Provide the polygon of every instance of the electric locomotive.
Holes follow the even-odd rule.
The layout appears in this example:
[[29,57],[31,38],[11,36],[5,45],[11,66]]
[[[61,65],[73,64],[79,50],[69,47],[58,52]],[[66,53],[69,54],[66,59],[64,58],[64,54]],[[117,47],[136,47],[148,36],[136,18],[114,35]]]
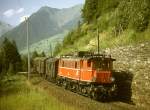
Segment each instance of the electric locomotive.
[[67,56],[62,56],[59,60],[58,72],[57,79],[58,84],[65,87],[66,89],[70,89],[72,91],[77,92],[83,95],[88,96],[92,98],[97,100],[102,99],[106,99],[106,98],[114,96],[116,92],[116,89],[115,80],[112,74],[113,66],[113,61],[115,61],[109,54],[109,56],[102,54],[95,54],[88,52],[79,52],[78,54],[74,56],[70,56],[66,55]]
[[50,81],[54,82],[58,85],[64,87],[64,88],[69,90],[80,94],[91,98],[97,100],[103,100],[111,97],[115,97],[116,92],[117,88],[115,84],[115,80],[112,73],[113,67],[113,61],[116,61],[109,55],[100,54],[96,54],[89,52],[85,52],[81,51],[83,52],[79,52],[72,55],[66,55],[62,56],[59,58],[36,58],[34,61],[34,66],[35,70],[43,76]]

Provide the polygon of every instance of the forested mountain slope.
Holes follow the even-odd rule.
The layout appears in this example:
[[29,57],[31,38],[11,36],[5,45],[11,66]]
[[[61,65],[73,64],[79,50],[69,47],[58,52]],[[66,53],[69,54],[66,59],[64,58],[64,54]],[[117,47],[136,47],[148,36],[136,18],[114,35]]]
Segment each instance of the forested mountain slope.
[[[98,36],[99,34],[100,47],[101,53],[110,54],[116,59],[114,66],[114,70],[119,71],[121,75],[123,78],[118,78],[119,79],[118,83],[118,87],[123,88],[119,92],[119,94],[124,94],[126,95],[122,95],[122,98],[128,98],[127,94],[129,91],[129,96],[135,105],[136,108],[143,107],[143,110],[149,108],[150,101],[149,98],[150,88],[149,90],[150,82],[150,74],[149,76],[150,71],[149,67],[150,61],[150,1],[148,0],[86,0],[84,7],[82,11],[83,23],[78,25],[78,27],[69,33],[64,39],[62,44],[58,44],[55,49],[55,55],[59,55],[82,50],[89,51],[97,52],[97,46]],[[126,83],[122,84],[125,80],[126,77],[128,80]],[[119,77],[119,74],[116,75]],[[130,76],[127,75],[132,75]]]
[[[63,41],[63,43],[56,46],[56,49],[55,54],[62,54],[80,50],[87,50],[96,51],[97,49],[97,36],[99,33],[100,39],[100,48],[110,48],[119,47],[124,45],[135,44],[142,42],[144,42],[150,40],[150,10],[150,1],[148,0],[86,0],[85,3],[82,13],[83,23],[78,25],[78,28],[77,28],[68,34]],[[97,30],[99,30],[98,34]]]

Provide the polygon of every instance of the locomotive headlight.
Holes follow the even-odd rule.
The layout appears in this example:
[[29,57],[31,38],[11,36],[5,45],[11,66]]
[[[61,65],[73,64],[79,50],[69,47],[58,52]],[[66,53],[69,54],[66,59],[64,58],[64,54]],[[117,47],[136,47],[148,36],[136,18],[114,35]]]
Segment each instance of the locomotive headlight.
[[112,77],[109,79],[113,82],[116,80],[114,79],[116,78]]

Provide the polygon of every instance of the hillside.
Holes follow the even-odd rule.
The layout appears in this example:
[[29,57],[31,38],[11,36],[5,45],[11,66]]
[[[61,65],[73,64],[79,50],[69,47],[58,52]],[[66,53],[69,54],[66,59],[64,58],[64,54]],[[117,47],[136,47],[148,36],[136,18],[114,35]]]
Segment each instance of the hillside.
[[0,21],[0,37],[5,33],[12,29],[12,26],[6,23]]
[[[55,35],[63,32],[64,31],[72,29],[75,25],[76,27],[77,22],[81,19],[81,15],[80,10],[81,12],[82,5],[78,5],[73,7],[64,9],[59,9],[47,7],[43,7],[29,17],[29,30],[30,44],[32,44],[44,39],[48,38]],[[19,49],[20,50],[24,48],[26,44],[26,23],[24,22],[18,26],[16,27],[12,30],[2,36],[1,41],[6,37],[10,39],[11,39],[15,40]]]
[[150,71],[149,63],[150,65],[150,1],[148,0],[107,0],[86,0],[84,7],[82,11],[83,23],[81,24],[75,29],[68,34],[64,39],[62,43],[56,46],[55,51],[55,55],[60,55],[69,53],[77,51],[88,51],[97,52],[97,48],[98,36],[99,34],[100,48],[101,53],[111,54],[116,60],[114,64],[114,74],[117,78],[116,79],[117,85],[118,83],[119,91],[118,89],[119,94],[123,100],[129,99],[131,98],[137,109],[141,107],[145,110],[149,109],[150,99],[149,101],[150,91],[149,87],[150,85],[149,75]]
[[[30,51],[31,53],[35,51],[39,53],[40,55],[43,51],[46,55],[50,56],[52,51],[53,51],[55,46],[58,42],[62,42],[64,37],[68,32],[69,31],[64,31],[64,32],[57,34],[48,38],[42,40],[38,42],[34,43],[30,45]],[[27,53],[27,49],[25,48],[24,48],[19,52],[22,54],[26,54]]]
[[[82,11],[82,17],[84,22],[66,36],[61,45],[56,46],[56,48],[55,55],[68,53],[81,50],[85,50],[96,51],[97,49],[97,37],[99,33],[100,41],[100,47],[101,49],[108,48],[113,48],[127,45],[132,44],[136,44],[150,40],[149,33],[150,35],[150,1],[148,0],[136,0],[138,1],[131,0],[125,1],[127,0],[86,0],[84,7]],[[97,30],[99,30],[98,34]]]
[[[131,90],[131,99],[136,106],[139,107],[144,107],[145,110],[149,108],[150,100],[149,101],[150,95],[150,73],[149,75],[150,71],[150,42],[147,42],[143,43],[134,45],[130,45],[117,48],[112,49],[108,48],[105,50],[106,54],[111,54],[113,58],[117,59],[116,60],[114,64],[114,69],[118,71],[123,71],[124,78],[127,72],[131,74],[133,76],[129,78],[128,84],[124,85],[123,90],[124,91],[127,93],[128,91],[128,86],[126,85],[130,84]],[[126,97],[126,95],[123,96]],[[122,78],[121,80],[123,80]]]

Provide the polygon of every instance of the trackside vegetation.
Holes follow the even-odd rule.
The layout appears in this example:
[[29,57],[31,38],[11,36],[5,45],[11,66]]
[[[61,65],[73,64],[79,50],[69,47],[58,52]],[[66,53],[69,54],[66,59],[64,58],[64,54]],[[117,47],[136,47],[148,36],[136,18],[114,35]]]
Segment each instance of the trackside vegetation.
[[[79,23],[78,27],[70,32],[64,39],[62,44],[59,43],[55,48],[55,55],[61,54],[82,50],[95,51],[97,47],[97,35],[99,34],[100,38],[100,48],[102,49],[109,48],[118,47],[126,45],[135,44],[143,42],[148,41],[150,40],[149,33],[150,35],[150,1],[148,0],[86,0],[84,6],[82,10],[82,14],[83,22]],[[98,34],[97,31],[98,28],[99,32]]]
[[[0,82],[0,110],[75,110],[74,108],[69,106],[66,104],[65,104],[54,97],[47,94],[46,91],[35,88],[26,82],[26,77],[18,75],[14,75],[12,76],[8,76],[4,78]],[[36,82],[35,80],[34,82]]]

